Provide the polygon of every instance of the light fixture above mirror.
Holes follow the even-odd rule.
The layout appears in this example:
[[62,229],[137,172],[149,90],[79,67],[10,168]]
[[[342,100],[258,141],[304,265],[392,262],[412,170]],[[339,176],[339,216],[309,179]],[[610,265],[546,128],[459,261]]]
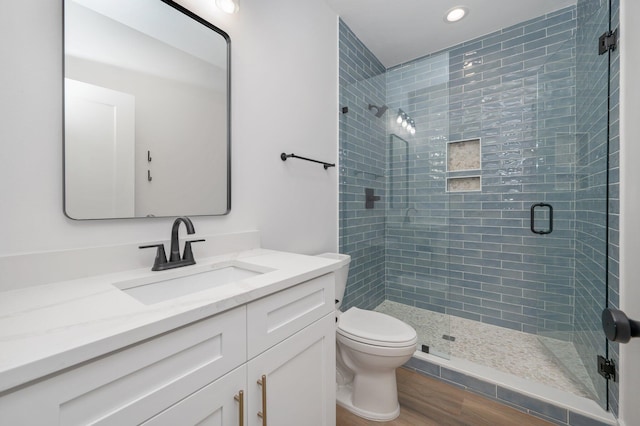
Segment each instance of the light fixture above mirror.
[[239,8],[239,0],[215,0],[215,2],[216,6],[224,12],[229,14],[233,14],[238,12]]

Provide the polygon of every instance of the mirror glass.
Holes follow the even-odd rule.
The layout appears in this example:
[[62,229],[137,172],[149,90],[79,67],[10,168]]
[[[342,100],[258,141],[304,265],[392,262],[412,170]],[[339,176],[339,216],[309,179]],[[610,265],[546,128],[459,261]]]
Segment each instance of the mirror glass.
[[390,134],[389,159],[390,168],[389,173],[389,199],[391,208],[407,208],[409,201],[409,165],[410,161],[409,148],[409,142],[395,134]]
[[64,146],[65,214],[74,219],[93,219],[226,214],[230,209],[229,59],[229,36],[224,32],[169,0],[64,0]]

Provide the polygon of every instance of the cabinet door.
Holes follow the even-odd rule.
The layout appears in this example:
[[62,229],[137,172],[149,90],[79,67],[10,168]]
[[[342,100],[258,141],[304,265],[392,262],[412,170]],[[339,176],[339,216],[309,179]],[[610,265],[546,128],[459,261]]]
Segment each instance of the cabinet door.
[[244,426],[243,418],[246,418],[246,407],[244,403],[246,399],[246,366],[243,365],[172,406],[154,417],[143,423],[144,426],[174,426],[178,425],[227,426]]
[[[332,312],[252,360],[248,364],[249,413],[247,425],[252,426],[326,426],[335,425],[335,316]],[[266,420],[257,413],[264,413],[263,403],[266,403]],[[266,386],[261,384],[264,375]]]

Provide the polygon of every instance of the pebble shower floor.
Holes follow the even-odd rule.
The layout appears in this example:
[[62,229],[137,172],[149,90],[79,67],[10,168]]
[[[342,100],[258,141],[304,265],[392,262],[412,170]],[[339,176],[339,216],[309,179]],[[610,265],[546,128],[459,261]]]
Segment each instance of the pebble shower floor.
[[[572,344],[564,341],[521,332],[435,312],[390,301],[384,301],[375,310],[400,319],[415,328],[418,335],[418,345],[427,344],[434,355],[453,356],[562,390],[583,397],[594,399],[595,391],[591,385],[586,369]],[[453,341],[443,339],[443,335],[455,337]],[[567,365],[566,360],[572,360],[572,365]],[[558,357],[565,360],[564,364],[559,362]]]

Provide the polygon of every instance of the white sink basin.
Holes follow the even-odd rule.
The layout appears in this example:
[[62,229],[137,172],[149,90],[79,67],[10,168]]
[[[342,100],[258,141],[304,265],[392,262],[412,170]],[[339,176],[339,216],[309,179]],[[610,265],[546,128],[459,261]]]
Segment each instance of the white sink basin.
[[268,272],[257,267],[235,263],[208,266],[192,269],[185,275],[185,271],[173,270],[162,272],[162,280],[157,276],[153,276],[115,283],[115,286],[132,297],[145,304],[149,305],[161,302],[235,282]]

